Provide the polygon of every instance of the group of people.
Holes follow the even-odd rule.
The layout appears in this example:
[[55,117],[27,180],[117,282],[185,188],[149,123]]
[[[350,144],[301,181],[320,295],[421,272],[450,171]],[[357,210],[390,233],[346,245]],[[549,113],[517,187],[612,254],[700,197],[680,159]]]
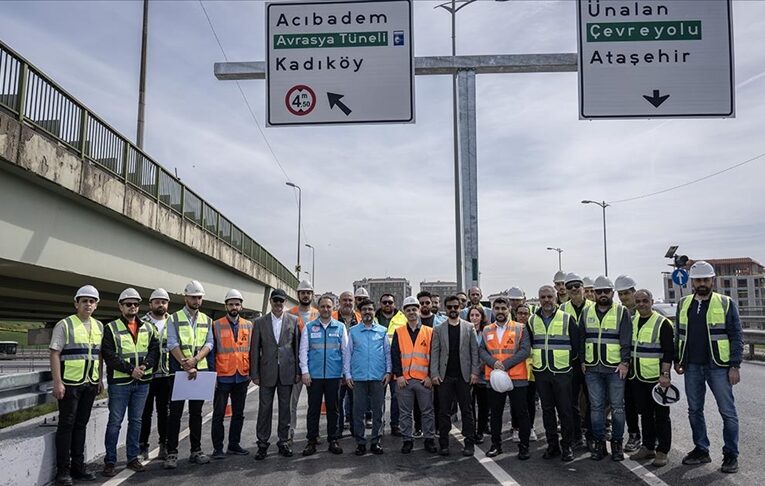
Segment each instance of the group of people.
[[[453,418],[459,409],[463,456],[471,456],[487,434],[490,438],[489,458],[503,453],[503,414],[509,399],[513,442],[518,442],[517,459],[529,460],[537,395],[540,401],[547,446],[542,458],[573,461],[575,448],[587,448],[593,461],[609,456],[620,462],[628,451],[635,460],[653,459],[653,466],[666,466],[671,445],[670,405],[680,395],[671,380],[672,369],[683,375],[695,448],[684,457],[683,464],[692,465],[711,462],[704,418],[704,397],[709,384],[725,424],[722,472],[738,471],[738,421],[731,388],[737,383],[744,346],[737,308],[730,298],[713,291],[714,268],[702,260],[691,267],[690,275],[694,293],[679,302],[675,324],[654,310],[652,292],[638,288],[633,278],[600,276],[593,281],[573,273],[556,273],[553,284],[538,289],[538,305],[528,304],[524,291],[513,286],[485,307],[479,287],[445,297],[441,313],[438,297],[424,291],[404,299],[399,310],[392,294],[381,295],[378,308],[363,288],[340,294],[338,309],[329,294],[316,299],[310,281],[301,281],[297,289],[298,305],[286,310],[287,292],[278,288],[269,293],[270,312],[252,322],[242,317],[243,295],[233,288],[225,296],[225,315],[215,321],[200,311],[205,292],[199,281],[191,281],[184,289],[185,306],[169,315],[169,293],[159,288],[150,295],[148,313],[140,315],[141,295],[130,287],[119,295],[120,316],[105,325],[91,316],[99,303],[98,290],[87,284],[74,295],[76,313],[56,323],[50,346],[51,369],[60,418],[56,434],[57,484],[96,478],[84,465],[85,432],[94,401],[107,379],[109,416],[105,439],[104,476],[116,476],[117,445],[124,416],[128,417],[126,440],[127,469],[144,472],[156,410],[159,456],[168,470],[178,467],[179,433],[186,400],[171,400],[176,378],[195,380],[200,372],[216,372],[211,430],[212,458],[250,454],[241,444],[244,410],[251,382],[259,388],[255,460],[266,459],[271,440],[274,400],[277,396],[277,448],[280,455],[291,458],[300,394],[307,389],[307,443],[301,454],[307,457],[318,452],[320,418],[325,412],[328,452],[343,454],[339,440],[347,423],[356,444],[355,455],[381,454],[386,392],[390,394],[389,432],[402,438],[401,453],[410,454],[418,437],[426,451],[448,457]],[[190,463],[207,464],[211,458],[202,451],[202,400],[189,400]],[[230,402],[231,418],[226,442],[223,420]],[[629,440],[623,446],[625,421]]]

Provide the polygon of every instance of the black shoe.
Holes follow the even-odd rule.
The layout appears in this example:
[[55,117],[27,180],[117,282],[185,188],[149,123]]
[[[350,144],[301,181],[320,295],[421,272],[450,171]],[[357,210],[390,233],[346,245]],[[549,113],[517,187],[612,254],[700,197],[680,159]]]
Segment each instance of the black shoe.
[[484,441],[484,434],[482,433],[477,433],[475,437],[475,443],[478,444],[482,444]]
[[381,447],[379,443],[376,443],[371,445],[370,450],[373,454],[380,455],[384,453],[384,451],[382,447]]
[[591,453],[590,458],[593,460],[599,461],[606,457],[608,454],[605,441],[597,441],[593,451]]
[[623,448],[622,441],[611,441],[611,450],[612,460],[617,462],[622,461],[625,459]]
[[544,458],[542,459],[552,459],[561,455],[561,450],[559,446],[558,446],[552,445],[554,446],[548,446],[542,457]]
[[316,453],[317,452],[316,447],[316,443],[312,441],[307,444],[302,453],[303,456],[310,456]]
[[721,468],[721,472],[726,473],[738,473],[738,464],[737,457],[730,454],[725,453],[724,456]]
[[475,452],[475,448],[472,442],[466,442],[462,451],[462,455],[466,457],[468,457],[473,456]]
[[362,456],[366,454],[367,448],[366,450],[366,445],[363,445],[359,444],[356,449],[355,451],[355,455],[358,456]]
[[524,444],[519,444],[519,446],[518,459],[523,460],[528,460],[530,457],[529,446]]
[[571,447],[569,446],[564,446],[562,449],[562,453],[561,458],[563,462],[570,462],[574,460],[573,451]]
[[435,443],[434,439],[425,439],[424,444],[424,448],[427,452],[432,453],[437,453],[438,449]]
[[64,486],[73,486],[73,479],[70,473],[69,468],[62,468],[58,470],[55,481],[57,485]]
[[226,455],[222,449],[215,449],[212,454],[211,457],[212,459],[219,460],[225,459]]
[[597,447],[597,442],[593,439],[586,439],[586,446],[587,450],[591,453],[595,452],[595,451]]
[[[257,451],[254,457],[254,459],[260,461],[260,460],[264,460],[267,456],[267,447],[258,447]],[[281,453],[281,449],[280,447],[280,451]]]
[[411,441],[404,441],[401,449],[401,453],[406,454],[412,453],[411,452],[413,448],[413,442]]
[[245,449],[238,445],[229,445],[227,449],[227,454],[234,455],[241,455],[245,456],[250,454],[249,450]]
[[343,450],[339,444],[340,443],[336,440],[333,440],[329,442],[329,444],[328,450],[332,453],[338,455],[343,453]]
[[278,446],[278,452],[281,456],[286,457],[293,457],[293,452],[292,448],[288,445],[287,444],[283,444],[283,445]]
[[640,433],[636,433],[632,434],[629,434],[627,443],[623,447],[624,452],[630,453],[635,452],[640,449],[642,442]]
[[500,445],[492,445],[488,452],[485,454],[489,457],[495,457],[503,453],[503,451]]
[[705,451],[697,447],[696,447],[683,458],[682,464],[687,465],[698,465],[711,462],[711,458],[708,451]]
[[448,447],[443,447],[438,450],[438,454],[441,456],[448,456],[450,455],[450,451]]
[[394,436],[400,437],[402,434],[401,435],[401,430],[399,426],[391,426],[391,435]]
[[82,466],[72,466],[70,474],[73,479],[79,481],[92,481],[96,480],[97,476],[95,473],[88,471],[84,465]]

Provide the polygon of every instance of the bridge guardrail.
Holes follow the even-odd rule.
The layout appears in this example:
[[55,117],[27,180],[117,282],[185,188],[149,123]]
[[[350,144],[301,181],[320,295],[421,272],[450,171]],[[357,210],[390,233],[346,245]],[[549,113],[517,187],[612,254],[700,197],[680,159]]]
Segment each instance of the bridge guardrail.
[[12,49],[0,40],[0,106],[15,115],[20,122],[25,122],[46,133],[83,157],[112,173],[118,179],[150,196],[176,213],[263,267],[295,289],[298,281],[293,273],[264,248],[149,156]]
[[765,331],[757,330],[743,329],[744,337],[744,344],[749,346],[748,359],[755,359],[755,347],[758,345],[762,346],[765,345]]
[[51,392],[52,386],[52,379],[50,370],[42,372],[21,373],[5,375],[0,375],[0,415],[4,415],[10,413],[55,401]]

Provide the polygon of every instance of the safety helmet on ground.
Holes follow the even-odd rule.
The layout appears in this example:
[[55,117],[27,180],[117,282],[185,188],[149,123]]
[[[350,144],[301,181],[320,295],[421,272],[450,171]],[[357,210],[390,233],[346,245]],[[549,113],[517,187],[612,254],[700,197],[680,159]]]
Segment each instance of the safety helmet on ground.
[[187,284],[184,289],[184,296],[196,296],[203,297],[205,294],[204,288],[200,282],[196,280],[193,280]]
[[621,275],[616,278],[615,283],[615,290],[618,292],[625,291],[636,287],[637,285],[634,279],[629,276],[625,275]]
[[169,301],[170,299],[168,292],[164,289],[162,288],[158,288],[154,290],[150,296],[149,300],[150,302],[156,299]]
[[129,299],[133,299],[138,300],[139,303],[142,300],[139,293],[133,288],[128,288],[123,290],[118,299],[118,303],[122,303],[125,300]]
[[238,290],[234,289],[230,289],[226,294],[224,298],[224,303],[228,302],[228,300],[235,299],[237,299],[243,302],[243,300],[244,300],[242,295]]
[[601,275],[596,278],[594,282],[593,288],[596,290],[603,289],[608,289],[613,290],[614,286],[611,280],[607,277]]
[[512,287],[508,289],[506,294],[507,298],[512,299],[521,299],[525,298],[525,294],[523,290],[518,287]]
[[657,404],[664,406],[669,406],[680,401],[680,392],[678,388],[671,384],[666,389],[657,383],[652,392],[652,397]]
[[305,279],[301,281],[300,282],[297,288],[297,291],[309,291],[313,292],[314,290],[312,284],[309,280]]
[[555,273],[553,281],[555,283],[564,283],[565,281],[566,273],[559,270],[559,271]]
[[369,298],[369,294],[367,290],[362,287],[360,287],[355,291],[354,295],[355,299],[360,297],[365,298]]
[[90,285],[86,285],[80,288],[79,288],[74,298],[75,301],[82,297],[89,297],[94,299],[98,302],[100,299],[99,292],[94,286]]
[[690,271],[690,279],[714,278],[716,276],[714,268],[712,265],[705,261],[697,261],[691,266]]
[[566,275],[564,282],[566,285],[573,282],[582,282],[583,284],[583,280],[578,274],[571,272]]
[[584,288],[593,288],[594,284],[593,280],[590,277],[586,276],[582,279]]
[[409,306],[415,306],[420,307],[419,301],[414,297],[410,296],[405,298],[403,302],[402,309],[406,309]]
[[512,380],[509,376],[505,370],[495,369],[491,371],[489,379],[491,388],[495,391],[499,393],[503,393],[513,390],[513,385]]

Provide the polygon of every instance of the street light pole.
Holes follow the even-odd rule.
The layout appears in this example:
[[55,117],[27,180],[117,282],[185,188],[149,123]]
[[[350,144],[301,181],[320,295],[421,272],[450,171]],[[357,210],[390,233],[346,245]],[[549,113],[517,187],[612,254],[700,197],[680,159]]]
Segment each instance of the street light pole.
[[556,251],[558,252],[559,267],[559,271],[563,270],[562,269],[562,265],[561,254],[563,251],[563,249],[559,248],[551,247],[547,247],[547,250]]
[[312,253],[312,268],[311,275],[312,283],[315,289],[316,284],[315,275],[315,248],[311,245],[306,243],[305,246],[311,249]]
[[607,241],[606,218],[606,208],[610,206],[605,200],[600,202],[591,200],[584,200],[580,202],[583,204],[594,204],[599,206],[602,208],[603,226],[604,255],[604,266],[605,276],[609,275],[608,274],[607,249]]
[[145,92],[147,61],[148,25],[148,20],[149,0],[144,0],[143,7],[142,47],[141,52],[139,84],[139,99],[137,121],[137,129],[136,144],[139,149],[143,149],[144,143]]
[[297,240],[297,254],[296,275],[299,281],[301,268],[300,263],[301,237],[301,228],[302,206],[302,192],[301,187],[291,182],[286,182],[286,185],[298,189],[298,217]]

